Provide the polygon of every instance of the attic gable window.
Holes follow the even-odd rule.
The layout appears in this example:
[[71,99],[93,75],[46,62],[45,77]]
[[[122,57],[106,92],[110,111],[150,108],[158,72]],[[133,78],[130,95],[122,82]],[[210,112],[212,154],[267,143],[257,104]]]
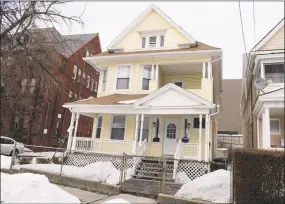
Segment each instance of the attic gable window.
[[164,47],[165,41],[165,37],[166,29],[160,29],[156,30],[152,30],[142,31],[139,32],[141,36],[141,47],[144,48],[155,48]]
[[149,47],[151,48],[156,47],[157,42],[155,41],[157,41],[157,37],[149,37]]

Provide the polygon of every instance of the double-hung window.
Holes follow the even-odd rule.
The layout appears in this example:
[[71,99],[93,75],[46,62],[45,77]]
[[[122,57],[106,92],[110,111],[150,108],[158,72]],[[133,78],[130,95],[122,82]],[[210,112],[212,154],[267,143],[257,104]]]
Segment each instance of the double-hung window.
[[273,134],[280,134],[280,120],[278,119],[270,119],[270,133]]
[[93,77],[92,79],[91,77],[90,90],[93,91],[94,81]]
[[83,72],[82,83],[83,86],[85,86],[86,80],[86,76],[85,72]]
[[118,71],[117,80],[116,89],[129,89],[130,76],[130,72],[131,66],[129,65],[119,65],[118,67]]
[[104,72],[103,70],[103,74],[102,87],[102,91],[105,91],[106,90],[107,76],[107,70],[105,70]]
[[[144,117],[144,120],[142,134],[142,141],[144,141],[146,139],[148,142],[149,128],[149,117]],[[139,121],[138,125],[139,123],[138,134],[138,142],[140,138],[141,126],[140,128],[141,120],[139,117]]]
[[143,66],[143,73],[142,86],[142,90],[149,90],[149,85],[151,78],[151,69],[152,69],[151,65],[145,65],[147,66]]
[[284,83],[284,64],[265,64],[264,68],[265,70],[265,78],[266,80],[270,80],[274,83]]
[[113,117],[111,133],[111,139],[120,140],[124,140],[125,128],[126,119],[126,115],[114,115]]
[[100,138],[102,125],[103,116],[99,116],[98,119],[97,127],[96,134],[96,138]]
[[87,75],[87,82],[86,87],[89,88],[90,82],[90,75]]
[[71,77],[75,80],[76,79],[77,71],[78,67],[75,65],[74,64],[73,73],[73,77]]
[[149,37],[149,48],[157,47],[157,37],[155,36],[151,36],[153,37]]
[[[193,124],[193,128],[198,129],[199,127],[199,118],[194,118]],[[205,118],[202,118],[202,129],[205,129]]]
[[94,88],[93,92],[97,92],[98,84],[98,83],[95,79],[94,82]]
[[30,88],[30,93],[33,93],[35,89],[35,87],[36,79],[34,78],[31,79]]
[[77,82],[79,82],[80,84],[81,78],[81,69],[79,69],[78,72]]

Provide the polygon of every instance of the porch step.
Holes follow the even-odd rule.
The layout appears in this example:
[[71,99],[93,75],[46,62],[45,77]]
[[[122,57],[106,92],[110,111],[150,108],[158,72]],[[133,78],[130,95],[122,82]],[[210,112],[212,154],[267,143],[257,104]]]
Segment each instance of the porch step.
[[[141,179],[150,180],[161,181],[162,179],[162,178],[155,176],[148,176],[145,175],[141,176],[134,176],[135,179]],[[174,179],[172,178],[167,177],[166,176],[165,181],[171,182],[174,182]]]

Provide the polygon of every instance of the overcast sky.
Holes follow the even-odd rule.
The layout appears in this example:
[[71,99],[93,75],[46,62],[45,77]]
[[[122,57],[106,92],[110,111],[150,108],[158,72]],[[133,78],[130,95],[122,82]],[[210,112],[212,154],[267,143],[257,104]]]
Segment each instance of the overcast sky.
[[[241,56],[244,51],[239,11],[239,6],[238,2],[168,2],[73,2],[65,5],[61,9],[65,15],[78,15],[85,11],[82,17],[84,23],[84,27],[78,26],[74,26],[68,31],[63,27],[56,27],[63,34],[67,34],[90,33],[99,32],[102,48],[105,49],[110,42],[152,3],[156,5],[179,25],[198,41],[217,47],[222,48],[223,52],[223,78],[227,79],[236,78],[241,78],[242,74],[242,67]],[[253,2],[242,2],[241,5],[247,52],[262,38],[284,17],[284,2],[255,2],[255,28],[256,38],[254,38],[253,7]]]

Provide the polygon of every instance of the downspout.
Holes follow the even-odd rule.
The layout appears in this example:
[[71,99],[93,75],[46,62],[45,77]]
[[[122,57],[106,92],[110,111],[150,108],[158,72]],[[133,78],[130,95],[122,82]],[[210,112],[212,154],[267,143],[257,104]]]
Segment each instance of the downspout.
[[[217,115],[219,113],[220,109],[220,105],[216,105],[216,107],[217,111],[211,114],[209,114],[209,123],[211,120],[211,116]],[[208,131],[208,137],[210,134],[210,126],[207,131]],[[211,148],[210,144],[210,143],[211,142],[207,141],[209,143],[209,147],[208,151],[210,152],[210,146]],[[210,161],[210,154],[206,155],[208,156],[208,161]],[[217,138],[216,136],[215,138]]]

